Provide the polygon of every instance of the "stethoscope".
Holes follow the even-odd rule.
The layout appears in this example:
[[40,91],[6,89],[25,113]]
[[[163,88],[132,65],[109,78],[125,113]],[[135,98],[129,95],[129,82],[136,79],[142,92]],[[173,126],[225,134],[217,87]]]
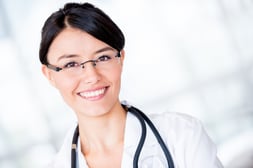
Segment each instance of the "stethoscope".
[[[141,139],[140,137],[139,143],[137,147],[136,151],[134,155],[133,164],[133,168],[138,168],[138,162],[140,154],[146,138],[146,126],[145,122],[148,124],[157,140],[161,147],[166,158],[168,166],[168,168],[174,168],[174,165],[173,160],[167,146],[165,144],[161,136],[156,128],[152,122],[143,112],[136,108],[132,106],[122,104],[122,105],[125,110],[130,112],[136,116],[140,122],[142,130]],[[71,168],[76,168],[76,151],[79,133],[79,131],[78,126],[77,126],[74,133],[72,141],[71,160]]]

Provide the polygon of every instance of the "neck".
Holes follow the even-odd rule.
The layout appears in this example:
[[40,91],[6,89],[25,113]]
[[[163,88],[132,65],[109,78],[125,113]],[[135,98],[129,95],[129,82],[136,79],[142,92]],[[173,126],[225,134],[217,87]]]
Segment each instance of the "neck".
[[125,125],[126,117],[126,113],[124,109],[122,108],[120,104],[117,106],[111,111],[102,116],[96,117],[92,117],[79,119],[79,131],[81,143],[82,153],[85,155],[93,151],[103,151],[112,148],[117,144],[123,144],[124,136]]

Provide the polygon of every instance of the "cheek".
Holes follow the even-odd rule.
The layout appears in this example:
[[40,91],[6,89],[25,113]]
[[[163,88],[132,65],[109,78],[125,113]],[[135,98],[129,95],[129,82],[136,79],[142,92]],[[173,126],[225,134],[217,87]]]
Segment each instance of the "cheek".
[[55,80],[55,86],[59,91],[65,100],[70,98],[67,97],[71,95],[72,95],[72,94],[76,87],[76,82],[73,80],[66,79],[61,77],[62,78],[56,77]]
[[120,85],[121,81],[121,69],[117,70],[119,71],[112,71],[110,74],[109,72],[111,80],[114,84],[119,85]]
[[120,92],[121,84],[121,72],[117,71],[119,72],[116,72],[112,73],[111,81],[113,84],[113,94],[117,95],[118,96]]

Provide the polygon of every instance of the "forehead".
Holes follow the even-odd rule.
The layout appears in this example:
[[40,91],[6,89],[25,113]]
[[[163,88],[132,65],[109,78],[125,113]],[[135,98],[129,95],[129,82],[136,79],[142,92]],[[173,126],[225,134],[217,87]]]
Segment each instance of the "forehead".
[[55,38],[50,46],[48,53],[48,60],[57,60],[57,58],[63,55],[91,55],[98,50],[105,47],[110,47],[107,44],[95,38],[84,31],[78,29],[72,28],[66,28]]

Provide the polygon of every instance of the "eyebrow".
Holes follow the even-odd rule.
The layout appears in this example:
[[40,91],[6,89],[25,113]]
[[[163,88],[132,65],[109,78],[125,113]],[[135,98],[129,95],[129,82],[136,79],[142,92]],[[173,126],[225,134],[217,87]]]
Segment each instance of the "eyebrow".
[[112,50],[110,51],[116,50],[111,47],[107,46],[108,47],[105,47],[96,51],[95,54],[97,54],[105,51]]
[[60,56],[57,60],[57,62],[65,58],[69,58],[78,57],[78,55],[72,54],[68,55],[64,55]]
[[[108,46],[103,48],[102,48],[94,52],[94,54],[96,54],[106,51],[110,51],[111,50],[112,51],[116,49],[113,48]],[[68,55],[64,55],[60,56],[57,60],[58,61],[65,58],[69,58],[78,57],[78,55],[74,54],[70,54]]]

